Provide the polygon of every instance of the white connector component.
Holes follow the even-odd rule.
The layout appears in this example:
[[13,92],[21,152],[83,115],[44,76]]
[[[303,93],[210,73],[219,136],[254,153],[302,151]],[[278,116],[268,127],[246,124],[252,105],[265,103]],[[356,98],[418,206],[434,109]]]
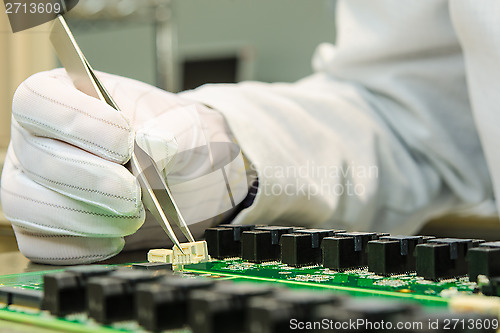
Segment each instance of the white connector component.
[[165,249],[151,249],[148,253],[148,262],[152,262],[171,263],[172,265],[174,256],[173,254],[173,250]]
[[174,265],[180,265],[191,264],[209,261],[210,257],[208,254],[208,249],[206,241],[196,241],[198,242],[180,243],[183,253],[175,245],[172,250],[166,249],[151,249],[148,253],[148,262],[155,262],[170,263]]
[[175,246],[173,248],[173,264],[176,265],[192,264],[194,263],[205,262],[211,259],[208,254],[208,250],[206,241],[197,241],[199,242],[182,243],[180,244],[184,254]]

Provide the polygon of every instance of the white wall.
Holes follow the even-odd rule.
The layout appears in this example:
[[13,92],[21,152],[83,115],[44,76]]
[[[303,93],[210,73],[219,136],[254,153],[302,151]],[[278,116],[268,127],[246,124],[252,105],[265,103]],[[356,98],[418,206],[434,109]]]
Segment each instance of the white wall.
[[[311,73],[311,57],[315,48],[320,42],[327,41],[334,42],[335,36],[333,0],[172,0],[174,16],[177,26],[179,52],[181,56],[191,50],[203,50],[211,53],[218,48],[225,49],[243,46],[253,46],[256,52],[256,58],[253,79],[270,82],[277,81],[293,81]],[[153,84],[155,83],[154,29],[150,23],[98,23],[74,24],[70,21],[77,40],[93,66],[98,69],[138,79]]]
[[335,38],[334,13],[333,2],[328,0],[178,0],[174,4],[178,28],[178,37],[180,50],[199,44],[245,44],[254,46],[256,50],[255,74],[254,79],[267,82],[282,81],[294,81],[311,73],[311,57],[316,46],[321,42],[326,41],[333,42]]

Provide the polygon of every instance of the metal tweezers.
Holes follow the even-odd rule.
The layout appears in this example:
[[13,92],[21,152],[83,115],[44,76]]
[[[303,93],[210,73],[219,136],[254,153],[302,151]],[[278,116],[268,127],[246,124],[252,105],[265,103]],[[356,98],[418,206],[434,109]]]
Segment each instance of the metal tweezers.
[[[152,214],[174,244],[183,252],[171,225],[172,220],[178,227],[190,243],[195,241],[173,198],[170,190],[153,159],[134,141],[134,149],[130,161],[132,172],[136,175],[142,190],[142,200],[145,206]],[[83,54],[62,15],[58,15],[54,22],[50,35],[50,39],[60,60],[77,89],[93,97],[100,99],[120,112],[119,108],[98,78]]]

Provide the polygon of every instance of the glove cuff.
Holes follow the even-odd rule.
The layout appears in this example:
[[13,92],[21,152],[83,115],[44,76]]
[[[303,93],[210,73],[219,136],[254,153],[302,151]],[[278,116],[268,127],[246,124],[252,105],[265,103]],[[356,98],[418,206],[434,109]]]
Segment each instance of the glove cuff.
[[120,237],[116,238],[95,238],[64,235],[37,233],[27,230],[18,226],[14,227],[19,249],[24,256],[34,262],[46,264],[63,265],[86,264],[104,260],[114,256],[122,250],[124,245],[124,239]]

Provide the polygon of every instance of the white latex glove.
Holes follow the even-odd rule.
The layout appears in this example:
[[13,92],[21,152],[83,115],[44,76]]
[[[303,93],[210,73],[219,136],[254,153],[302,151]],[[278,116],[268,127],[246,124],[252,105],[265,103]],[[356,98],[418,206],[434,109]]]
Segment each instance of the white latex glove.
[[[12,137],[4,167],[1,184],[1,201],[5,215],[12,223],[21,252],[32,261],[55,264],[72,264],[93,262],[106,259],[120,252],[124,246],[124,236],[134,234],[145,221],[145,210],[141,201],[141,191],[136,178],[123,166],[131,156],[136,131],[138,144],[153,157],[163,171],[187,223],[192,224],[225,212],[241,202],[247,193],[247,183],[242,159],[222,116],[214,110],[137,81],[102,73],[97,73],[123,112],[118,112],[99,100],[86,95],[76,89],[63,69],[35,74],[21,84],[15,94],[13,102]],[[153,227],[153,234],[167,240],[165,233],[158,227]],[[225,183],[220,171],[221,166],[225,168],[229,186]],[[147,243],[138,244],[146,249],[151,244]],[[232,197],[228,194],[227,187],[233,190]],[[207,142],[211,148],[208,155]]]

